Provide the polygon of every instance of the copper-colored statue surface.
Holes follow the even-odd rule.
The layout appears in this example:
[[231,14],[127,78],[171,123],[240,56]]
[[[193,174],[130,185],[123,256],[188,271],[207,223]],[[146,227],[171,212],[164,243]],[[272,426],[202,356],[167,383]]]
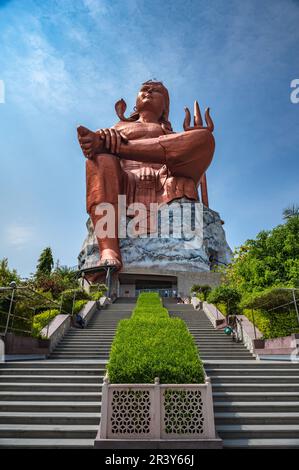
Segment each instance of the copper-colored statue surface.
[[[197,101],[194,106],[194,121],[191,127],[191,112],[185,108],[184,132],[174,133],[168,119],[169,111],[169,98],[168,91],[161,82],[149,81],[143,84],[138,94],[135,110],[129,118],[125,117],[126,104],[122,99],[116,103],[115,108],[120,121],[111,128],[93,132],[82,126],[78,127],[78,139],[86,159],[87,210],[95,227],[101,215],[96,215],[96,206],[101,203],[109,203],[114,205],[117,214],[118,195],[126,195],[128,205],[134,202],[142,202],[148,209],[151,203],[168,203],[175,199],[185,197],[191,200],[198,200],[198,187],[201,180],[204,186],[207,199],[205,173],[212,160],[215,146],[215,142],[212,134],[214,127],[207,108],[205,115],[207,127],[203,126],[200,110]],[[114,238],[97,238],[100,252],[100,263],[104,263],[108,260],[120,269],[122,265],[116,221],[116,232]]]

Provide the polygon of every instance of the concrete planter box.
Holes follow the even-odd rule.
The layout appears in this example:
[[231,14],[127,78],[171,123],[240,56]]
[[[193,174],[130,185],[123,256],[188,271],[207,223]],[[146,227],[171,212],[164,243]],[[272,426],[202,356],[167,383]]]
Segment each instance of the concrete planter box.
[[222,448],[222,441],[216,436],[215,429],[211,383],[207,377],[205,384],[166,384],[160,385],[157,379],[155,384],[110,384],[106,376],[103,383],[102,396],[101,421],[99,430],[95,443],[95,448],[210,448]]
[[266,355],[281,356],[290,356],[299,357],[299,334],[293,334],[286,337],[282,337],[271,339],[261,340],[263,339],[253,340],[254,350],[255,354],[261,357]]
[[5,354],[10,356],[19,355],[32,355],[47,356],[49,353],[50,345],[50,341],[46,339],[42,339],[36,338],[31,337],[19,336],[13,333],[8,333],[4,339],[5,345]]
[[[55,318],[50,321],[41,331],[41,335],[46,338],[50,341],[50,352],[52,352],[67,333],[71,327],[73,320],[71,315],[65,314],[58,314]],[[87,325],[99,307],[95,301],[90,301],[81,309],[80,314],[85,321],[86,325]]]

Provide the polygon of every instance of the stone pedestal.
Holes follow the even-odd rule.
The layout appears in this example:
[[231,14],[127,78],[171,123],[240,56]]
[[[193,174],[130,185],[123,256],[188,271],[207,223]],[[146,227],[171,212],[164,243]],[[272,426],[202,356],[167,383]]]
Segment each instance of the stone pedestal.
[[[167,205],[159,220],[158,229],[149,236],[143,235],[134,238],[128,237],[119,240],[123,262],[123,268],[114,280],[114,289],[118,290],[117,295],[121,295],[118,281],[119,275],[123,280],[123,284],[127,283],[126,295],[133,297],[136,293],[136,289],[132,281],[132,275],[147,275],[151,277],[155,276],[161,280],[161,286],[163,290],[163,276],[172,276],[177,279],[176,288],[174,282],[172,290],[181,296],[188,296],[193,284],[208,284],[214,287],[220,283],[220,274],[213,271],[214,267],[227,265],[231,261],[232,252],[226,240],[223,224],[219,214],[199,203],[182,198]],[[89,268],[97,265],[99,261],[99,250],[90,218],[87,222],[88,236],[84,242],[78,258],[79,262],[79,269]],[[126,224],[130,224],[129,218]]]

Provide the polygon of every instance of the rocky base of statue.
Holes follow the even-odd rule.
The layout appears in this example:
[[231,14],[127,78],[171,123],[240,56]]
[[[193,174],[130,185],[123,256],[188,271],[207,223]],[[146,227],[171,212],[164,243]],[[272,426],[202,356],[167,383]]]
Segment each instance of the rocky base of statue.
[[[226,240],[223,224],[218,213],[204,206],[200,203],[187,200],[183,198],[172,202],[168,205],[169,211],[169,236],[165,236],[165,219],[160,220],[158,230],[149,237],[125,238],[119,240],[123,263],[122,271],[137,269],[158,269],[167,272],[179,271],[196,272],[207,272],[217,265],[223,266],[229,263],[232,256],[232,252]],[[92,223],[89,218],[87,224],[88,234],[84,242],[78,258],[79,269],[86,269],[99,265],[99,250]],[[190,225],[190,213],[184,217],[183,207],[186,207],[186,202],[191,207],[191,230],[185,228]],[[194,230],[195,224],[201,224],[201,230]],[[181,218],[177,215],[181,213]]]

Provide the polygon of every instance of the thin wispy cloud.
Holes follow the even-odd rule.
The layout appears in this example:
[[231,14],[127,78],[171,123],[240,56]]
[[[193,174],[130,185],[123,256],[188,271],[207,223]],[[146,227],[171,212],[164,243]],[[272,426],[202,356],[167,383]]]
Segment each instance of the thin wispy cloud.
[[5,228],[5,240],[7,244],[15,248],[19,249],[24,248],[29,244],[30,244],[35,240],[36,236],[34,229],[32,227],[16,223],[12,223]]

